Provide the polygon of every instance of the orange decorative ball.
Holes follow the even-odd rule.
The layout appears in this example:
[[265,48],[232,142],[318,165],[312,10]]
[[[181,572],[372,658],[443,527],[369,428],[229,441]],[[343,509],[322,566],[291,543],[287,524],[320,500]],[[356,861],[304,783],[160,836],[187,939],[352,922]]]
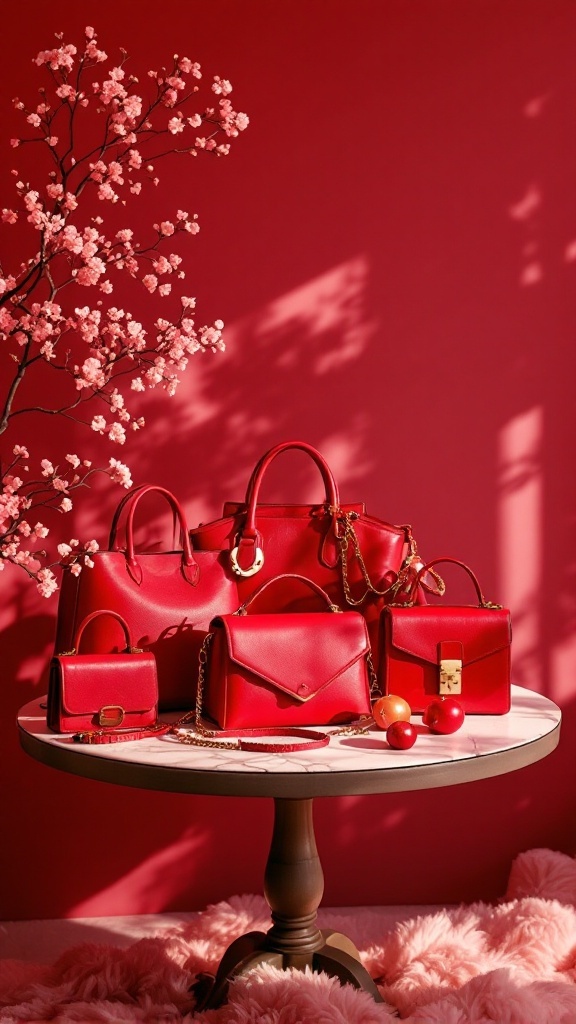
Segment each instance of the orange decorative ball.
[[372,706],[372,715],[379,728],[386,730],[395,721],[408,721],[411,716],[411,709],[409,704],[401,697],[394,695],[387,695],[377,699]]

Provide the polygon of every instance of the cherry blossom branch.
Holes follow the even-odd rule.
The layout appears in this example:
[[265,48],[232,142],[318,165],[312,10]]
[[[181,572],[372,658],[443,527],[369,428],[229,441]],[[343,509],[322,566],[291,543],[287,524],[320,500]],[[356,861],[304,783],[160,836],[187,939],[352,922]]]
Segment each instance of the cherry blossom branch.
[[[171,156],[228,155],[231,143],[248,125],[248,116],[234,110],[229,98],[233,86],[216,75],[211,82],[211,102],[202,108],[198,102],[202,73],[199,64],[175,55],[171,67],[147,73],[155,92],[148,101],[141,96],[136,75],[126,73],[128,54],[122,49],[119,63],[107,67],[108,55],[98,47],[95,30],[88,26],[82,48],[63,43],[59,33],[56,46],[38,53],[35,64],[48,73],[50,89],[40,88],[40,102],[30,109],[17,97],[13,103],[26,120],[27,134],[10,142],[14,149],[34,145],[46,154],[47,184],[32,184],[14,170],[17,199],[13,207],[1,210],[0,225],[8,231],[21,227],[38,239],[30,257],[11,272],[0,262],[0,342],[16,365],[1,402],[0,435],[31,413],[60,416],[86,427],[110,443],[124,445],[132,432],[145,426],[144,417],[132,414],[128,396],[159,388],[173,396],[193,354],[202,350],[223,351],[222,320],[198,327],[193,316],[197,299],[180,291],[185,277],[182,255],[171,250],[176,239],[199,232],[198,215],[177,209],[152,226],[150,239],[136,243],[127,212],[147,188],[159,186],[155,163]],[[90,564],[96,541],[58,543],[58,561],[50,561],[46,550],[35,545],[50,533],[42,521],[32,525],[34,511],[66,513],[72,509],[71,492],[87,487],[94,473],[103,473],[123,487],[132,486],[130,468],[112,457],[105,466],[93,467],[90,461],[68,453],[63,471],[50,458],[40,458],[41,477],[30,479],[28,448],[15,443],[7,470],[2,473],[0,499],[0,571],[9,563],[21,567],[46,597],[58,587],[54,568],[64,562],[75,574]],[[167,300],[177,298],[177,315],[156,317],[150,325],[111,301],[116,273],[140,283],[144,294]],[[35,373],[57,373],[70,392],[53,405],[25,400],[32,367]],[[124,227],[108,232],[106,211],[120,203],[126,217]],[[81,216],[85,195],[102,203],[103,215]],[[92,137],[80,150],[78,140],[89,137],[79,130],[79,118],[87,118]],[[88,81],[98,67],[105,73],[101,81]],[[162,140],[173,140],[161,148],[155,144]],[[128,393],[120,390],[129,381]]]

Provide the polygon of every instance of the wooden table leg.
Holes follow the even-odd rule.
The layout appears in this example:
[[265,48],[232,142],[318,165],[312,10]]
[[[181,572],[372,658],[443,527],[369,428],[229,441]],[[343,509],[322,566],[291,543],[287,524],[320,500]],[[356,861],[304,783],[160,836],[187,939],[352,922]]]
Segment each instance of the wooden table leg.
[[344,983],[349,983],[370,993],[376,1001],[382,1001],[376,985],[360,961],[358,952],[351,941],[340,933],[322,932],[317,925],[317,911],[323,895],[324,878],[314,836],[312,799],[276,798],[273,834],[264,879],[264,893],[271,910],[272,926],[267,932],[251,932],[239,937],[227,949],[221,961],[212,987],[200,1008],[217,1007],[226,1000],[229,982],[235,977],[258,964],[267,963],[283,968],[322,970]]

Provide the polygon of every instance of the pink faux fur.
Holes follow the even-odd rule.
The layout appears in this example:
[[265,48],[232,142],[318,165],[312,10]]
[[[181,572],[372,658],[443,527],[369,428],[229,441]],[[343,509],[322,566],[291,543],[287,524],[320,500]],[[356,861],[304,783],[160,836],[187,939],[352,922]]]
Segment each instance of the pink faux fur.
[[121,950],[89,943],[70,949],[49,968],[8,960],[0,964],[0,1020],[3,1024],[83,1022],[170,1024],[373,1024],[400,1018],[407,1024],[576,1024],[576,859],[550,850],[530,850],[515,859],[504,898],[496,905],[481,903],[431,913],[405,921],[386,932],[376,909],[358,911],[352,916],[321,910],[320,927],[346,931],[359,949],[365,966],[376,980],[385,1001],[377,1005],[370,996],[323,974],[279,970],[268,965],[255,969],[232,984],[228,1003],[218,1009],[195,1013],[190,986],[197,972],[214,970],[225,948],[236,936],[252,929],[267,930],[270,912],[260,896],[237,896],[208,908],[193,921]]

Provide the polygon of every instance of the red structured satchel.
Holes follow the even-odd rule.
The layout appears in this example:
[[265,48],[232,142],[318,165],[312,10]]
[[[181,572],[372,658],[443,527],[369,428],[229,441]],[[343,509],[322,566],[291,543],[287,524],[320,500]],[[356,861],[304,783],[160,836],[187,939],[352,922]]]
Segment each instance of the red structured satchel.
[[[47,724],[52,731],[66,733],[79,733],[96,730],[139,729],[153,725],[157,720],[158,700],[158,685],[154,655],[134,648],[127,623],[114,611],[103,609],[89,614],[76,630],[73,648],[52,658],[50,666],[47,717]],[[80,647],[85,630],[98,618],[106,618],[115,641],[107,653],[80,653]]]
[[[402,594],[414,571],[422,565],[409,526],[395,526],[367,513],[363,502],[342,505],[334,475],[321,453],[305,441],[288,441],[277,445],[265,453],[257,463],[250,477],[244,502],[225,502],[222,518],[193,529],[191,533],[194,550],[222,552],[237,581],[240,600],[246,600],[252,592],[255,578],[262,581],[281,576],[284,582],[259,603],[263,610],[305,610],[310,607],[310,599],[294,582],[294,575],[301,575],[321,587],[335,604],[357,608],[367,621],[375,663],[379,660],[379,615],[385,604]],[[261,504],[260,493],[266,473],[274,459],[290,450],[301,451],[312,460],[320,472],[325,496],[316,504]],[[436,589],[438,579],[422,574],[422,588],[431,583]]]
[[[126,495],[119,504],[112,521],[108,548],[93,554],[94,568],[85,568],[78,577],[64,570],[58,608],[55,652],[71,649],[77,627],[91,612],[103,608],[110,609],[125,618],[137,647],[154,654],[157,666],[160,710],[193,708],[195,702],[198,654],[211,619],[216,615],[233,611],[239,603],[236,580],[223,554],[211,551],[193,552],[183,509],[171,491],[155,485],[141,485]],[[142,504],[148,496],[159,495],[171,510],[174,523],[180,534],[180,544],[176,550],[145,551],[135,549],[134,524],[136,513],[141,514]],[[110,619],[100,617],[89,624],[87,638],[91,650],[98,654],[110,651],[114,642],[115,628]],[[123,544],[120,538],[120,522],[125,521]]]
[[[374,676],[370,663],[370,647],[366,622],[358,612],[340,610],[317,585],[294,573],[289,581],[283,576],[265,582],[235,614],[217,617],[210,626],[204,688],[201,696],[203,712],[224,731],[259,727],[326,726],[350,722],[370,714],[371,704],[370,686]],[[247,614],[248,606],[260,601],[267,588],[279,590],[287,582],[307,586],[322,602],[323,610],[310,612],[268,612]]]
[[511,620],[509,610],[485,600],[476,576],[468,566],[453,558],[445,557],[432,560],[420,571],[425,572],[441,562],[456,564],[468,573],[476,589],[478,605],[451,606],[446,604],[416,606],[410,603],[385,608],[382,614],[382,674],[386,693],[400,696],[406,700],[414,713],[421,713],[435,696],[452,696],[459,702],[466,713],[500,715],[509,712],[511,699],[510,657],[511,653]]

